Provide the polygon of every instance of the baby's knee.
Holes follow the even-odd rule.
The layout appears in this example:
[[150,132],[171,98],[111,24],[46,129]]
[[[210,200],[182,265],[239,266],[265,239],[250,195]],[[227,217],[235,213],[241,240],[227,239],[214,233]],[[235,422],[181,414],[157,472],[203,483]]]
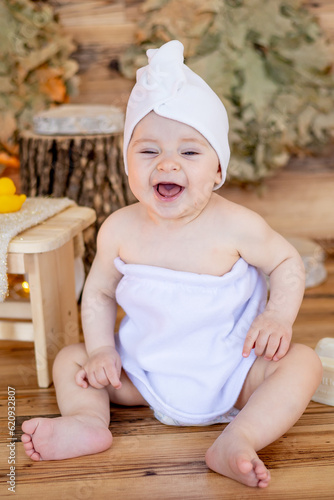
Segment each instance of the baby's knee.
[[311,348],[305,345],[301,344],[291,344],[291,351],[296,358],[301,363],[306,367],[308,372],[316,382],[320,383],[322,379],[323,373],[323,369],[321,361],[319,357],[315,351]]
[[83,343],[78,343],[76,344],[72,344],[65,347],[61,349],[58,353],[56,357],[53,365],[53,369],[54,373],[60,370],[63,370],[65,366],[72,362],[82,365],[85,361],[87,359],[87,355],[85,347]]

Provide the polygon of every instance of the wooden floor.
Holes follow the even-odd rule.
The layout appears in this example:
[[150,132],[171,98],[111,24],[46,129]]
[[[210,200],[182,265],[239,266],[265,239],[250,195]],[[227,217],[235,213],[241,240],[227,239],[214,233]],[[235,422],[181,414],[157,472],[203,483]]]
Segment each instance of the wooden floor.
[[[216,474],[207,469],[204,460],[205,451],[220,433],[223,426],[219,425],[205,428],[182,428],[166,427],[155,420],[148,408],[111,408],[111,430],[114,436],[112,449],[98,455],[73,459],[60,462],[32,462],[25,455],[20,440],[22,420],[35,416],[58,416],[54,388],[38,389],[35,373],[33,347],[31,343],[13,343],[2,341],[0,345],[1,447],[0,455],[1,471],[0,497],[13,498],[13,493],[7,490],[9,468],[8,459],[10,453],[7,424],[7,386],[16,388],[16,431],[17,443],[15,448],[16,484],[15,498],[30,499],[89,499],[104,498],[133,500],[234,499],[334,499],[334,407],[311,403],[295,426],[280,439],[260,452],[260,456],[271,470],[273,482],[267,490],[251,489]],[[326,261],[329,279],[321,286],[307,290],[295,327],[294,339],[314,348],[319,339],[334,335],[334,258]]]

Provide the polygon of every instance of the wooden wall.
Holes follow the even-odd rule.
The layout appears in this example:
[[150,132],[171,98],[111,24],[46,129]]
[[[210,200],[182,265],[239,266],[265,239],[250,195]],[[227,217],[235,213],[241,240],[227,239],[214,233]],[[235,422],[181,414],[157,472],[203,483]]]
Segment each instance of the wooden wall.
[[[141,15],[140,7],[144,0],[50,0],[58,15],[65,32],[72,36],[77,45],[75,56],[80,65],[80,81],[79,94],[70,100],[75,103],[113,104],[124,108],[126,104],[133,82],[121,77],[115,68],[118,56],[131,44],[135,41],[136,23]],[[330,39],[334,42],[334,0],[304,0],[305,5],[319,18],[320,23]]]
[[80,80],[79,95],[71,98],[71,102],[78,103],[111,104],[124,108],[134,82],[121,77],[114,67],[120,54],[130,45],[134,43],[135,37],[136,21],[140,14],[140,6],[144,0],[91,0],[51,0],[50,2],[54,7],[66,34],[71,35],[77,45],[77,49],[74,55],[80,66]]

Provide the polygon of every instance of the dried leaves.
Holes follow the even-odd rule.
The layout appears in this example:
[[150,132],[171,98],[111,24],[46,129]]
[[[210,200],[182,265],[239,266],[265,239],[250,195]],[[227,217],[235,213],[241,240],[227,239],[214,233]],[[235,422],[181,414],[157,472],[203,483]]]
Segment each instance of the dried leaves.
[[124,74],[133,79],[135,69],[146,63],[145,50],[150,47],[159,46],[170,39],[179,39],[185,46],[186,63],[204,78],[222,99],[229,113],[232,154],[229,170],[229,177],[244,182],[258,181],[286,163],[292,153],[317,151],[334,136],[334,78],[332,69],[333,47],[329,46],[315,19],[302,6],[302,0],[212,0],[205,2],[198,0],[149,0],[143,4],[145,17],[138,27],[138,43],[125,54],[122,63]]
[[0,148],[11,154],[16,140],[17,130],[29,127],[32,122],[32,116],[37,112],[53,104],[61,103],[67,100],[68,95],[75,82],[74,76],[77,71],[77,63],[69,58],[70,54],[74,48],[73,44],[62,32],[51,7],[45,3],[28,0],[3,0],[0,5],[0,44],[1,50],[0,71]]

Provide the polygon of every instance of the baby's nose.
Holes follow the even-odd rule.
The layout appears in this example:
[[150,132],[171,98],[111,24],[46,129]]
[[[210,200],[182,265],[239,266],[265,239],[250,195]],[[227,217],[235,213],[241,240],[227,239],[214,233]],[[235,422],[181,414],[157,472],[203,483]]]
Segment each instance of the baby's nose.
[[161,160],[157,167],[159,171],[169,172],[174,171],[178,171],[180,168],[179,163],[172,157],[166,157],[162,159]]

